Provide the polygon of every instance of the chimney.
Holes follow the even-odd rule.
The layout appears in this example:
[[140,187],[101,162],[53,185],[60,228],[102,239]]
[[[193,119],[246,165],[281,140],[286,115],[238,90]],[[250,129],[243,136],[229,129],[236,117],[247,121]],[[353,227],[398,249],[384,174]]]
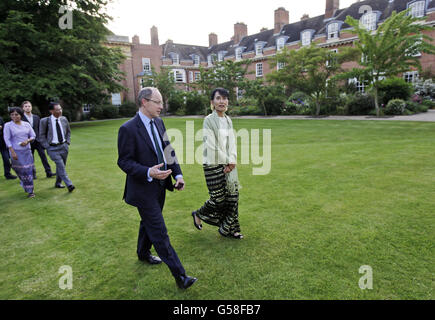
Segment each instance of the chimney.
[[308,14],[304,14],[301,18],[300,20],[302,21],[305,20],[309,19],[309,15]]
[[335,11],[339,9],[339,0],[326,0],[325,18],[326,19],[332,18],[334,15]]
[[132,39],[133,44],[138,45],[140,44],[140,40],[138,35],[134,35]]
[[273,13],[275,14],[274,27],[274,34],[275,34],[279,33],[284,25],[289,24],[289,12],[282,7],[280,7]]
[[246,24],[242,23],[238,23],[234,24],[234,37],[231,39],[233,40],[235,44],[239,43],[242,38],[248,35],[247,26]]
[[154,46],[159,46],[158,30],[157,27],[153,26],[151,29],[151,45]]
[[210,33],[209,36],[209,47],[211,47],[218,44],[218,36],[214,33]]
[[265,27],[264,27],[260,29],[260,32],[263,32],[269,30]]

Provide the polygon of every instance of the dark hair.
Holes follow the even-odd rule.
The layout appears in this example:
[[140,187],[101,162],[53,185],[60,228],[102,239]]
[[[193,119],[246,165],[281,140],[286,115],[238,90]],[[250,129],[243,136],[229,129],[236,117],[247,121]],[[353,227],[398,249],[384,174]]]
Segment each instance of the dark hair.
[[12,107],[11,109],[10,107],[9,114],[9,115],[15,112],[17,112],[21,117],[22,118],[24,117],[24,113],[22,109],[19,107]]
[[54,108],[56,105],[60,105],[60,103],[56,102],[50,102],[48,109],[49,110],[54,110]]
[[31,105],[32,105],[30,101],[23,101],[21,105],[21,107],[22,109],[24,105],[28,103]]
[[217,92],[222,96],[229,98],[229,91],[223,88],[217,88],[213,90],[211,94],[211,99],[209,100],[214,100],[216,93]]
[[137,102],[137,103],[140,108],[142,104],[142,100],[144,99],[148,100],[151,99],[153,92],[153,88],[149,87],[145,87],[140,91],[138,95]]

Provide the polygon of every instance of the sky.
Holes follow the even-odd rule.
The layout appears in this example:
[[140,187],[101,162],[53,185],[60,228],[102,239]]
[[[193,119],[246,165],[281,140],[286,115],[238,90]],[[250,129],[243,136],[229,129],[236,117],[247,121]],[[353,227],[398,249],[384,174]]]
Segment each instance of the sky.
[[[160,45],[170,39],[176,43],[203,46],[208,47],[208,35],[213,32],[217,34],[219,43],[229,41],[234,33],[234,23],[241,22],[247,24],[249,35],[257,33],[263,28],[272,29],[274,25],[274,12],[277,8],[282,7],[289,11],[290,23],[298,21],[306,13],[313,17],[323,14],[325,10],[325,0],[253,0],[249,1],[235,0],[221,0],[217,1],[199,0],[114,0],[108,7],[108,12],[114,19],[107,27],[117,35],[127,36],[131,39],[134,35],[138,35],[142,44],[150,44],[150,30],[153,25],[158,28],[159,39]],[[346,8],[358,0],[340,0],[340,8]]]

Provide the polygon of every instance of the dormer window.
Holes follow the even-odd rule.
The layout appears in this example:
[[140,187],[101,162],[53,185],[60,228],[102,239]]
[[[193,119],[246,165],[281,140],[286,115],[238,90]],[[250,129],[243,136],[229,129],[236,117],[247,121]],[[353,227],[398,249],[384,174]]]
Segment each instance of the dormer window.
[[277,47],[277,51],[279,51],[283,49],[285,44],[285,39],[283,38],[278,38],[276,43]]
[[218,51],[218,61],[220,62],[224,60],[225,53],[224,51],[220,51],[219,53]]
[[208,55],[207,58],[208,65],[209,67],[213,66],[213,60],[212,55]]
[[327,28],[328,36],[328,40],[331,39],[337,39],[339,36],[339,26],[337,22],[333,23],[330,23]]
[[369,31],[373,31],[376,30],[377,20],[377,13],[375,12],[368,12],[363,15],[360,20],[361,24]]
[[255,50],[256,56],[259,56],[263,55],[263,48],[265,44],[266,43],[262,41],[255,43]]
[[175,53],[172,53],[171,56],[172,60],[172,64],[175,65],[179,65],[179,55]]
[[307,46],[311,44],[311,39],[312,35],[311,31],[305,31],[301,33],[301,38],[302,46]]
[[236,61],[238,61],[242,60],[242,54],[243,48],[239,47],[235,49],[235,55]]
[[199,66],[200,62],[200,56],[198,55],[193,55],[193,62],[194,66]]
[[409,5],[409,8],[411,8],[410,14],[414,17],[417,18],[424,17],[425,13],[425,1],[417,1]]

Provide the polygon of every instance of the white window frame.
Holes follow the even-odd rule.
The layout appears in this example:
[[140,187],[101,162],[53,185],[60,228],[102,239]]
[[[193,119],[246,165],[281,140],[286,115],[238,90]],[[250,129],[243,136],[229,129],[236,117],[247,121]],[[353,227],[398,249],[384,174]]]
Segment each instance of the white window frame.
[[285,66],[285,62],[277,62],[277,70],[280,70],[284,68]]
[[200,56],[198,55],[194,55],[193,58],[193,62],[194,66],[199,66],[200,64]]
[[303,32],[302,33],[301,40],[302,46],[307,46],[311,44],[312,36],[312,35],[311,31],[305,31]]
[[194,72],[194,81],[196,82],[201,80],[201,73],[199,72]]
[[[328,50],[335,53],[338,54],[339,51],[336,47],[335,49]],[[326,66],[329,66],[330,62],[328,59],[326,62]]]
[[368,31],[372,31],[376,30],[377,22],[377,13],[375,12],[367,12],[360,18],[360,22]]
[[281,51],[284,48],[285,44],[285,38],[281,38],[283,37],[277,39],[277,51]]
[[236,48],[235,51],[235,57],[236,61],[238,61],[242,60],[242,50],[243,52],[242,48],[238,47],[240,48]]
[[194,78],[193,77],[193,72],[191,71],[189,71],[189,83],[192,83]]
[[255,46],[255,50],[256,56],[260,56],[263,55],[263,45],[261,44],[256,44]]
[[184,69],[174,69],[171,71],[174,79],[175,83],[186,83],[186,73]]
[[424,17],[425,13],[426,6],[426,2],[424,1],[417,1],[415,2],[410,4],[409,7],[410,9],[411,7],[410,15],[411,15],[416,18]]
[[225,56],[224,52],[220,51],[222,52],[218,52],[218,61],[221,62],[224,60],[224,54]]
[[91,109],[91,105],[89,104],[84,104],[82,109],[83,111],[83,113],[89,113]]
[[112,98],[111,99],[112,105],[119,106],[122,104],[122,100],[121,95],[120,93],[113,93],[111,94]]
[[329,40],[338,39],[339,37],[339,24],[336,22],[332,23],[330,23],[327,28],[327,39]]
[[256,77],[263,77],[263,63],[257,63],[256,66]]
[[403,74],[403,77],[405,81],[411,83],[415,83],[419,78],[419,72],[417,71],[408,71]]
[[207,58],[208,65],[209,67],[213,66],[213,59],[212,55],[208,55]]
[[142,64],[144,73],[150,73],[152,72],[151,65],[151,59],[149,58],[142,58]]
[[179,55],[177,54],[173,54],[172,57],[172,64],[175,65],[179,65],[180,63],[179,59]]
[[365,90],[368,85],[368,84],[362,81],[360,81],[356,78],[351,78],[353,79],[349,79],[349,83],[351,83],[355,84],[356,90],[360,93],[365,93]]

